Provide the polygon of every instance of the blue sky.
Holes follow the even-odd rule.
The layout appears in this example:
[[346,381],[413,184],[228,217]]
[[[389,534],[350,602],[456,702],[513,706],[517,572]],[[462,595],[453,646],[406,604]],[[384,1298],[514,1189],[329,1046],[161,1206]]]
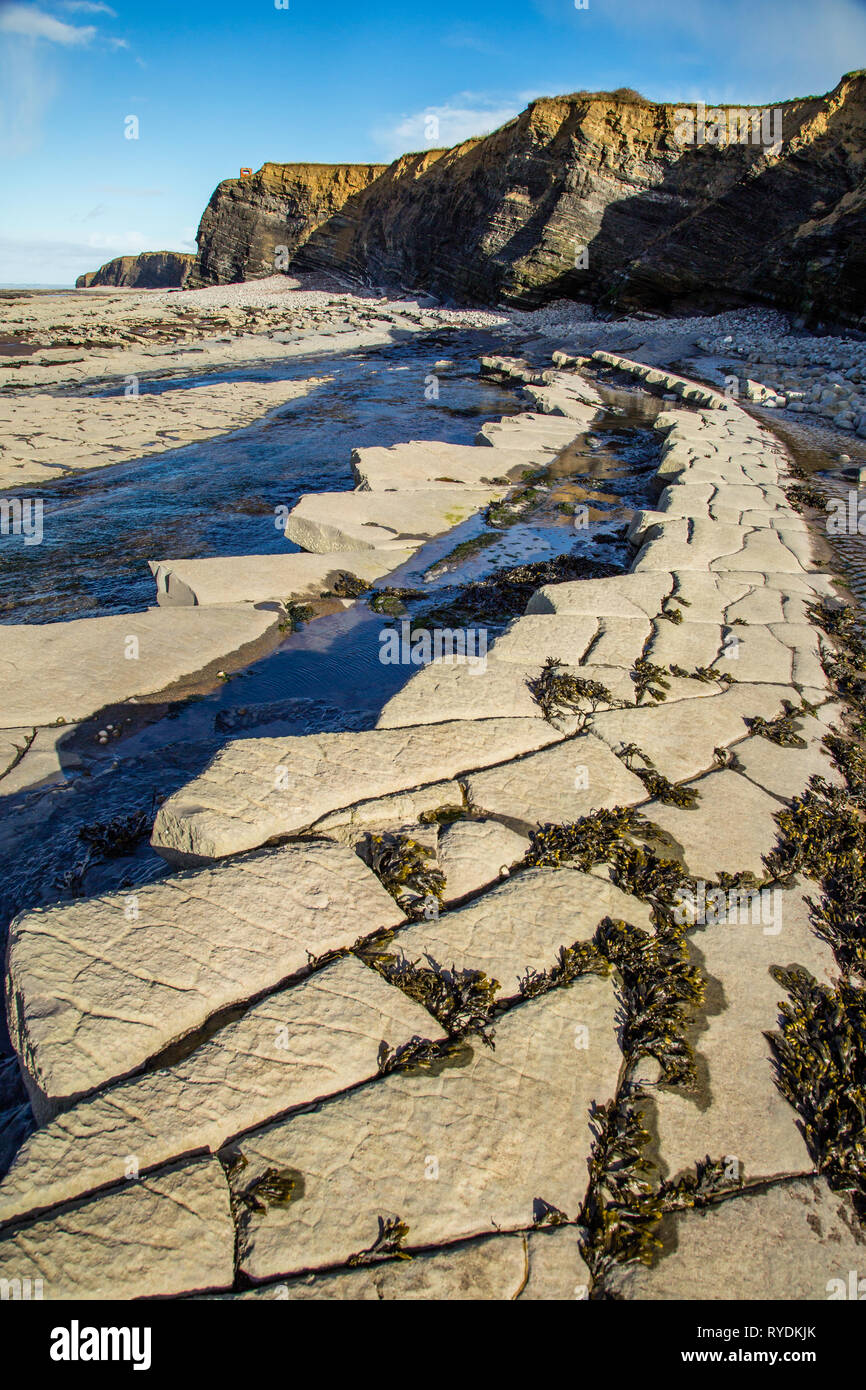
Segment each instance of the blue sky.
[[[451,142],[495,128],[537,96],[630,85],[654,100],[758,103],[829,90],[844,71],[866,65],[866,0],[593,0],[581,11],[572,0],[437,0],[433,3],[290,0],[285,10],[270,0],[33,0],[0,0],[0,177],[4,193],[0,225],[0,283],[64,283],[118,254],[161,249],[193,249],[198,219],[216,183],[270,161],[387,161],[406,150]],[[124,138],[126,117],[138,117],[139,139]],[[439,139],[425,137],[429,114],[439,118]]]

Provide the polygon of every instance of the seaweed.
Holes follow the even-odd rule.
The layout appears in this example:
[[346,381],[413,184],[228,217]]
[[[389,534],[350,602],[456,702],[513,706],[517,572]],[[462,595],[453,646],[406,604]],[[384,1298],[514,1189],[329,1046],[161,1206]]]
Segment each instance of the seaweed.
[[709,1155],[696,1163],[694,1172],[685,1173],[672,1180],[665,1180],[658,1191],[664,1211],[671,1212],[705,1208],[742,1189],[743,1180],[739,1173],[739,1164],[735,1175],[730,1170],[730,1161],[725,1158],[714,1160]]
[[431,899],[441,906],[446,883],[445,876],[435,864],[433,851],[406,834],[368,834],[371,868],[382,884],[408,916],[424,915],[425,904]]
[[651,796],[665,804],[671,804],[686,809],[694,808],[699,798],[699,791],[695,788],[684,787],[673,783],[657,771],[654,763],[647,754],[632,742],[619,749],[617,755],[623,760],[630,771],[641,780]]
[[[271,1206],[286,1206],[303,1194],[303,1179],[301,1174],[292,1169],[279,1169],[270,1167],[240,1195],[240,1200],[248,1209],[263,1213]],[[246,1160],[235,1160],[233,1169],[246,1167]]]
[[285,613],[278,626],[280,631],[296,631],[313,617],[314,610],[311,606],[292,600],[286,600],[283,605]]
[[776,879],[786,880],[799,871],[813,879],[825,879],[844,868],[858,876],[863,875],[866,859],[866,836],[858,807],[846,790],[829,784],[822,778],[813,775],[805,792],[792,800],[790,806],[776,813],[775,818],[780,829],[779,842],[764,860],[769,873]]
[[539,971],[531,967],[526,967],[526,972],[519,982],[520,993],[525,998],[535,998],[554,988],[569,985],[577,979],[588,973],[606,976],[610,969],[609,963],[591,941],[576,941],[569,947],[561,946],[554,966],[545,971]]
[[807,506],[822,511],[826,510],[826,499],[823,493],[811,483],[805,482],[798,482],[785,487],[785,495],[789,503],[797,512],[802,512]]
[[448,627],[474,623],[480,625],[501,624],[525,612],[529,600],[539,587],[578,579],[611,577],[623,573],[623,566],[603,561],[594,561],[575,553],[567,552],[547,559],[495,570],[488,575],[463,586],[454,598],[424,612],[424,622],[435,623]]
[[538,495],[537,487],[528,486],[488,505],[484,513],[484,520],[487,525],[494,527],[506,527],[512,525],[523,518],[536,502]]
[[831,986],[817,982],[804,968],[774,969],[771,974],[786,991],[790,999],[780,1004],[780,1030],[766,1035],[775,1053],[778,1087],[802,1118],[804,1136],[814,1161],[834,1189],[851,1192],[861,1221],[866,1217],[866,991],[843,979]]
[[578,732],[583,731],[593,715],[600,706],[615,707],[620,704],[601,682],[568,674],[562,659],[548,657],[538,677],[526,682],[534,701],[539,705],[546,720],[551,723],[570,714],[579,716]]
[[745,717],[744,721],[752,735],[763,737],[779,746],[804,749],[808,746],[806,740],[796,732],[796,720],[802,716],[803,710],[798,710],[788,699],[782,701],[784,713],[769,721],[759,716]]
[[609,859],[624,835],[638,834],[649,835],[652,829],[649,822],[638,812],[628,807],[614,807],[599,810],[570,824],[547,823],[530,834],[530,847],[522,863],[527,867],[557,867],[564,862],[574,862],[577,868],[585,872],[599,863]]
[[354,599],[360,597],[369,590],[370,584],[347,571],[340,571],[335,578],[330,591],[326,591],[322,596],[326,597],[332,594],[337,597],[348,599]]
[[636,688],[636,703],[640,705],[646,695],[658,703],[666,700],[670,684],[667,678],[668,672],[664,667],[650,663],[646,658],[641,657],[635,663],[629,674]]
[[386,616],[397,616],[405,612],[404,600],[409,599],[423,597],[423,591],[417,589],[385,586],[374,591],[369,600],[369,607],[375,613]]
[[453,965],[449,971],[427,954],[425,966],[374,948],[361,946],[356,953],[390,983],[428,1010],[441,1025],[450,1039],[460,1039],[476,1034],[489,1047],[494,1048],[493,1031],[493,1015],[496,991],[500,988],[499,982],[488,978],[483,971],[468,969],[458,970]]
[[643,1096],[639,1087],[621,1087],[616,1098],[603,1105],[592,1104],[591,1115],[592,1149],[588,1164],[590,1185],[578,1220],[585,1230],[582,1253],[594,1282],[598,1284],[613,1263],[649,1263],[662,1244],[656,1232],[664,1211],[661,1200],[648,1177],[653,1168],[644,1153],[651,1140],[635,1103]]
[[408,1260],[412,1258],[411,1254],[402,1248],[410,1229],[408,1225],[398,1217],[386,1218],[379,1215],[378,1220],[378,1234],[371,1246],[348,1257],[346,1262],[349,1267],[358,1267],[377,1263],[394,1258]]
[[377,1060],[378,1074],[383,1076],[397,1070],[420,1069],[428,1069],[458,1054],[463,1049],[463,1040],[455,1038],[441,1039],[435,1041],[415,1034],[409,1041],[392,1049],[384,1039],[380,1044]]
[[672,930],[658,931],[653,935],[624,921],[607,918],[598,928],[595,938],[599,951],[618,969],[622,980],[621,994],[624,1010],[620,1043],[631,1071],[642,1058],[653,1057],[660,1065],[662,1082],[672,1085],[693,1085],[695,1080],[695,1057],[684,1033],[689,1023],[689,1009],[701,1005],[705,996],[705,984],[698,971],[689,962],[687,946],[681,933]]
[[126,815],[118,815],[107,821],[95,821],[81,826],[78,831],[79,839],[90,848],[91,852],[105,859],[123,856],[133,852],[143,838],[149,834],[153,816],[153,809],[142,810]]

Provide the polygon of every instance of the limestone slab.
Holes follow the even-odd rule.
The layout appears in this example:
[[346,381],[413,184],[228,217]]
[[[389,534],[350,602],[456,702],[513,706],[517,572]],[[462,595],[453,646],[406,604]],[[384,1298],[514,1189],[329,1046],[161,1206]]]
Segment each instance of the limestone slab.
[[285,537],[307,550],[320,554],[356,549],[390,551],[415,550],[431,539],[453,528],[504,494],[502,487],[472,488],[443,488],[407,491],[398,493],[362,491],[306,494],[286,518]]
[[533,614],[515,619],[502,635],[496,639],[492,649],[497,661],[521,663],[525,665],[541,664],[550,656],[556,657],[571,665],[578,665],[598,633],[598,619],[589,616]]
[[131,1159],[140,1173],[199,1150],[216,1150],[232,1137],[291,1110],[376,1076],[381,1042],[395,1049],[416,1035],[434,1038],[442,1032],[427,1011],[350,955],[321,970],[295,986],[268,996],[177,1063],[120,1083],[58,1115],[25,1142],[0,1186],[0,1224],[123,1181]]
[[501,485],[502,481],[518,481],[523,471],[529,464],[525,450],[499,449],[494,457],[485,450],[482,454],[476,445],[447,444],[430,441],[412,441],[386,447],[369,447],[353,449],[351,458],[352,472],[359,486],[377,492],[405,489],[452,487],[459,485],[474,487]]
[[229,1191],[220,1165],[214,1158],[190,1163],[130,1182],[116,1191],[66,1208],[0,1235],[0,1279],[42,1280],[42,1297],[48,1301],[136,1299],[230,1287],[234,1277],[234,1230],[229,1203]]
[[817,719],[804,718],[797,721],[796,730],[799,736],[807,741],[807,748],[785,747],[761,736],[750,737],[736,747],[736,769],[751,781],[776,797],[788,801],[804,792],[812,775],[819,776],[834,785],[844,786],[844,778],[821,741],[828,728]]
[[347,573],[369,584],[408,560],[413,552],[408,549],[380,554],[374,551],[345,551],[327,555],[297,554],[221,557],[149,562],[157,587],[157,602],[162,607],[261,602],[320,597],[322,592],[331,589],[338,575]]
[[651,1270],[637,1265],[616,1267],[606,1281],[608,1291],[621,1299],[684,1300],[701,1299],[802,1302],[861,1296],[850,1292],[850,1270],[860,1271],[866,1259],[866,1245],[848,1194],[833,1193],[822,1178],[775,1185],[768,1189],[736,1197],[702,1211],[690,1211],[668,1220],[670,1249]]
[[557,740],[561,735],[541,718],[458,720],[407,728],[301,736],[287,739],[249,739],[232,741],[216,756],[205,771],[163,804],[155,820],[152,843],[161,851],[213,858],[254,847],[277,835],[287,835],[308,827],[325,815],[360,802],[455,777],[461,772],[508,760]]
[[602,740],[587,733],[499,767],[473,773],[465,779],[469,803],[483,811],[508,818],[526,827],[547,822],[570,823],[596,809],[618,805],[633,805],[646,800],[647,794],[642,782],[630,772]]
[[770,685],[738,685],[700,700],[685,700],[628,710],[603,712],[593,717],[592,732],[615,750],[630,742],[636,743],[653,761],[660,772],[674,782],[692,778],[712,767],[714,750],[746,737],[748,732],[744,717],[758,716],[769,719],[781,712],[782,692]]
[[[496,659],[495,650],[483,661],[433,661],[413,674],[402,688],[384,704],[376,725],[378,730],[438,724],[446,720],[541,719],[541,711],[529,688],[529,682],[540,675],[542,660],[525,663]],[[565,731],[570,727],[567,718],[561,727]]]
[[708,1155],[736,1159],[741,1176],[747,1180],[774,1175],[811,1172],[813,1164],[801,1132],[798,1115],[781,1094],[775,1080],[773,1055],[765,1034],[778,1028],[780,1003],[787,995],[769,973],[772,966],[800,965],[821,980],[835,975],[833,951],[813,933],[801,887],[765,891],[761,897],[729,893],[717,912],[711,900],[709,917],[722,917],[692,931],[689,937],[700,972],[708,981],[706,1019],[694,1042],[698,1063],[698,1086],[692,1091],[664,1087],[654,1094],[659,1150],[666,1174],[672,1176]]
[[779,830],[772,816],[779,810],[778,802],[752,783],[729,769],[711,773],[694,784],[700,799],[693,809],[684,809],[654,801],[643,808],[644,814],[672,838],[675,856],[683,861],[693,876],[714,881],[721,872],[736,873],[747,870],[760,879],[765,876],[763,858],[775,845]]
[[10,927],[7,961],[7,1007],[11,1033],[37,1113],[41,1117],[89,1091],[132,1072],[218,1011],[276,986],[327,952],[348,947],[361,935],[396,924],[402,916],[393,899],[354,854],[338,844],[321,839],[236,860],[231,865],[183,873],[134,890],[25,912]]
[[445,900],[450,903],[460,899],[497,879],[514,864],[523,858],[529,845],[528,838],[493,820],[460,820],[441,827],[438,838],[438,863],[446,878]]
[[658,613],[664,600],[673,591],[674,581],[670,574],[645,572],[592,580],[580,580],[542,586],[531,596],[526,610],[527,614],[557,613],[589,616],[630,618],[653,617]]
[[240,1223],[240,1264],[257,1281],[345,1260],[375,1243],[381,1219],[398,1218],[408,1225],[407,1249],[530,1226],[540,1201],[575,1217],[583,1199],[590,1142],[588,1106],[612,1096],[621,1059],[615,1036],[615,1001],[610,981],[586,976],[567,989],[553,991],[506,1014],[497,1024],[495,1052],[474,1040],[459,1059],[440,1069],[397,1074],[242,1140],[237,1147],[246,1164],[236,1166],[234,1182],[241,1201],[268,1169],[297,1173],[297,1200],[247,1212]]
[[500,1000],[515,998],[527,971],[545,972],[556,964],[560,948],[591,940],[600,922],[608,916],[651,929],[651,919],[646,904],[624,893],[607,880],[567,868],[534,868],[518,873],[496,886],[469,905],[443,914],[439,919],[419,922],[396,935],[388,949],[414,963],[429,957],[445,968],[481,970],[501,985]]
[[311,828],[312,832],[340,838],[343,831],[351,835],[353,844],[357,841],[358,834],[372,828],[415,824],[422,818],[445,808],[461,808],[463,803],[462,789],[457,781],[449,780],[379,798],[360,802],[351,807],[328,814],[315,822]]
[[5,728],[50,724],[60,719],[67,723],[86,718],[107,705],[162,691],[231,658],[239,664],[278,623],[280,614],[242,603],[194,610],[153,608],[144,612],[45,624],[11,624],[4,626],[0,648],[0,722]]

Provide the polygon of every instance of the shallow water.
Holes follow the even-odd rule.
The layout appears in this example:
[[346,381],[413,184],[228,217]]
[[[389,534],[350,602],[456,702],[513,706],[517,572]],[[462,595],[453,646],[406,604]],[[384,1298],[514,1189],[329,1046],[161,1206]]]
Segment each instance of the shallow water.
[[188,387],[244,378],[300,380],[314,375],[333,378],[249,428],[152,457],[99,469],[38,489],[44,505],[43,543],[27,546],[19,535],[0,536],[0,622],[41,622],[140,610],[156,602],[148,560],[293,551],[275,525],[275,507],[293,506],[305,491],[352,489],[351,448],[427,437],[470,444],[483,420],[519,410],[516,394],[478,376],[477,356],[490,348],[489,334],[451,335],[446,349],[456,366],[438,374],[439,399],[425,399],[425,379],[445,350],[440,336],[338,357],[294,359],[243,370],[143,384],[142,390]]

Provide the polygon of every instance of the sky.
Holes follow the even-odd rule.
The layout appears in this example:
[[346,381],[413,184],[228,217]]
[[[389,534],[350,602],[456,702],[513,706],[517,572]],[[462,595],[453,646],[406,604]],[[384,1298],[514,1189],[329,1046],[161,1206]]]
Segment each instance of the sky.
[[866,65],[866,0],[591,0],[579,10],[574,0],[402,0],[235,0],[36,0],[0,0],[0,284],[66,284],[115,256],[149,250],[194,250],[198,220],[217,182],[267,162],[386,162],[408,150],[451,144],[502,125],[537,96],[628,86],[657,101],[763,104],[831,90],[844,72]]

